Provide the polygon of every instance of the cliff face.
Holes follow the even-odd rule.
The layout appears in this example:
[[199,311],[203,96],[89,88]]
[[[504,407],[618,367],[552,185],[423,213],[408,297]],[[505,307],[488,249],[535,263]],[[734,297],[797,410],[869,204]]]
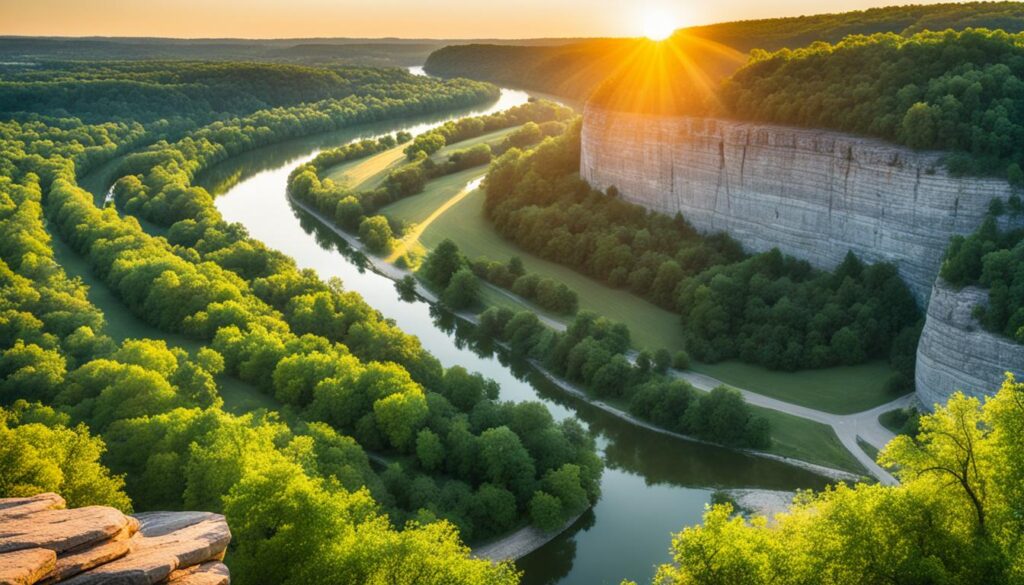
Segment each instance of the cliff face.
[[865,261],[894,263],[922,307],[928,307],[926,325],[918,348],[916,382],[918,396],[927,408],[944,401],[956,390],[979,396],[997,391],[1007,370],[1024,378],[1024,346],[984,331],[971,315],[973,306],[987,302],[987,291],[971,287],[957,292],[936,278],[951,235],[971,233],[982,223],[992,198],[1012,194],[1005,180],[951,177],[941,166],[938,154],[917,152],[883,142],[832,132],[700,118],[664,117],[612,112],[589,106],[585,110],[582,137],[581,176],[597,188],[616,187],[624,199],[667,214],[679,212],[701,232],[726,231],[752,252],[776,248],[826,270],[838,265],[850,249]]
[[939,278],[935,284],[928,307],[926,323],[917,350],[916,387],[917,395],[925,406],[930,408],[937,403],[944,403],[953,392],[960,390],[966,394],[979,397],[991,394],[1000,387],[1006,372],[1013,372],[1018,379],[1024,379],[1024,346],[1004,337],[985,331],[972,315],[973,307],[988,303],[988,291],[975,287],[966,287],[958,291]]
[[825,269],[838,265],[850,249],[866,262],[894,262],[922,307],[927,304],[950,235],[971,233],[981,222],[993,197],[1007,197],[1011,191],[1006,181],[950,177],[940,165],[938,154],[916,152],[879,141],[831,132],[699,118],[663,117],[611,112],[591,106],[585,109],[582,139],[581,175],[597,188],[617,187],[624,199],[672,215],[680,211],[699,231],[726,231],[751,251],[765,251],[773,247]]

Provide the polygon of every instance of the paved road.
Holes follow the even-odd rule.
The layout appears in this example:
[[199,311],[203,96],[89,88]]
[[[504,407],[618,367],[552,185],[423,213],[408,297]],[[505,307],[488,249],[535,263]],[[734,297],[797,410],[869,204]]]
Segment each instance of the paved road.
[[[898,482],[893,476],[875,462],[857,443],[858,437],[875,447],[880,449],[896,436],[878,422],[878,416],[885,412],[906,407],[912,403],[914,395],[908,394],[893,401],[862,412],[846,415],[833,414],[783,401],[741,388],[736,388],[750,404],[789,414],[828,425],[833,428],[844,447],[883,484],[892,485]],[[719,380],[709,376],[693,372],[684,372],[672,371],[675,376],[685,380],[697,388],[706,391],[725,384]]]

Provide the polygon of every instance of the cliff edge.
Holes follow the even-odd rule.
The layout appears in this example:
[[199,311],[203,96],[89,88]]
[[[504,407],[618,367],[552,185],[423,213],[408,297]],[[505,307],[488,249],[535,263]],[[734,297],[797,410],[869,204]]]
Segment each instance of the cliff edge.
[[623,199],[671,215],[680,212],[696,229],[705,232],[725,231],[754,253],[774,248],[827,270],[839,264],[850,249],[866,262],[890,262],[896,265],[921,307],[926,305],[951,235],[971,233],[982,221],[992,198],[1009,196],[1012,188],[1003,180],[951,176],[942,167],[940,154],[918,152],[881,141],[834,132],[691,117],[668,117],[616,112],[587,105],[582,132],[581,176],[597,188],[617,187]]
[[152,512],[128,516],[110,507],[99,506],[65,509],[65,501],[55,494],[48,493],[26,498],[0,499],[0,585],[24,585],[60,583],[86,585],[117,583],[121,585],[150,585],[161,583],[180,585],[228,585],[230,579],[227,567],[222,563],[231,535],[223,515],[203,512]]
[[936,403],[944,404],[951,394],[959,390],[968,395],[980,397],[991,395],[1001,386],[1006,372],[1011,372],[1019,379],[1024,379],[1024,346],[1002,336],[986,331],[973,315],[974,306],[988,303],[988,291],[977,287],[967,287],[957,290],[940,278],[935,283],[928,308],[926,321],[917,350],[916,385],[917,394],[923,405],[931,410]]

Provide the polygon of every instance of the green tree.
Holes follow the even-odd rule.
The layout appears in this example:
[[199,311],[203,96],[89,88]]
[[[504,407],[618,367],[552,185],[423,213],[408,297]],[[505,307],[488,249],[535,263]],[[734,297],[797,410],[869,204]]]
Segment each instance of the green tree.
[[480,285],[476,276],[469,268],[463,267],[454,274],[445,288],[441,298],[444,303],[451,308],[456,310],[468,308],[478,301],[480,292]]
[[564,521],[562,510],[562,506],[558,498],[543,491],[536,491],[529,502],[530,518],[534,525],[545,531],[553,531],[559,528]]

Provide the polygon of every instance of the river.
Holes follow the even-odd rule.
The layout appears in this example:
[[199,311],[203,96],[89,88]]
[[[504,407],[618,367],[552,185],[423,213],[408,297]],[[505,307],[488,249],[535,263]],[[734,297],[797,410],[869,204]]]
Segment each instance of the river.
[[[526,102],[528,93],[504,88],[498,101],[485,108],[476,108],[450,115],[392,121],[285,142],[246,153],[223,162],[199,176],[198,183],[210,190],[225,220],[242,223],[252,236],[295,259],[301,268],[314,268],[324,279],[336,277],[407,332],[415,335],[445,366],[460,365],[494,379],[501,385],[501,399],[542,401],[556,418],[577,417],[595,436],[605,464],[600,501],[567,531],[517,563],[525,573],[523,585],[617,585],[624,578],[649,583],[657,565],[669,561],[671,534],[700,521],[702,511],[716,489],[755,489],[788,490],[825,487],[827,480],[802,469],[726,449],[684,441],[636,427],[569,396],[528,367],[508,363],[502,356],[473,349],[460,330],[466,326],[422,301],[405,302],[398,295],[391,280],[364,268],[342,239],[292,204],[285,195],[288,172],[323,149],[404,129],[414,135],[453,118],[502,110]],[[82,179],[102,202],[104,183],[109,186],[111,166],[103,166]]]

